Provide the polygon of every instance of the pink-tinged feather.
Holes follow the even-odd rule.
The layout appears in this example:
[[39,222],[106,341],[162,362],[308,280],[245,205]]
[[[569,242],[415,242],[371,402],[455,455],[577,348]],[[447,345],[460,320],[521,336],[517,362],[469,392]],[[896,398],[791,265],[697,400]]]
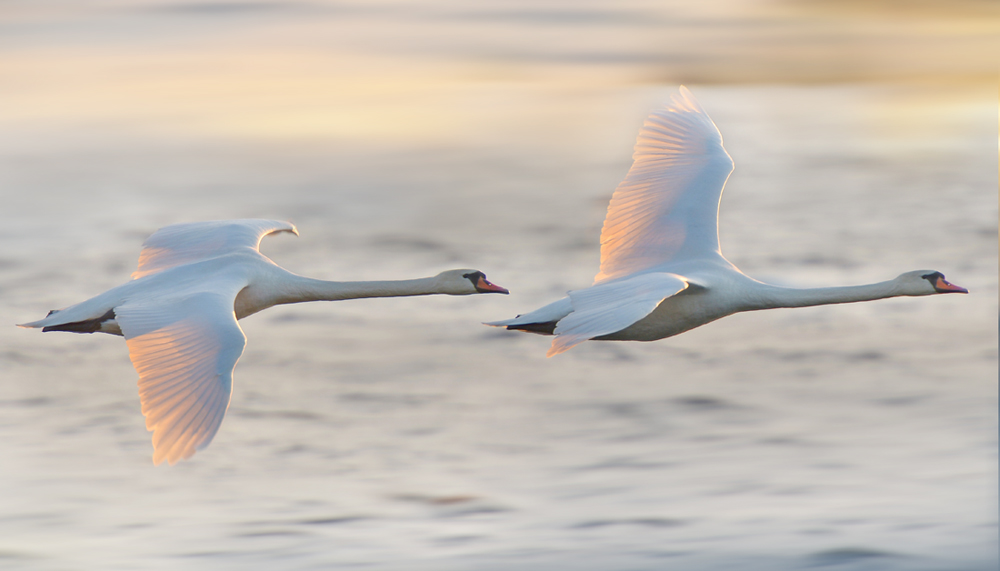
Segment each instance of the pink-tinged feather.
[[658,265],[676,259],[706,256],[719,251],[717,224],[718,205],[725,182],[732,169],[732,162],[722,146],[721,134],[687,89],[682,87],[680,93],[673,96],[670,106],[652,113],[646,120],[635,145],[632,167],[612,196],[601,237],[601,268],[594,281],[599,283],[653,268]]
[[232,386],[232,372],[245,344],[245,338],[236,321],[231,302],[242,285],[235,281],[227,286],[229,294],[197,293],[148,305],[123,305],[118,311],[118,320],[125,335],[132,361],[140,376],[138,387],[147,428],[153,432],[154,463],[175,463],[194,454],[196,450],[208,444],[217,432],[228,407]]
[[287,232],[299,235],[295,226],[287,222],[266,220],[226,220],[177,224],[159,229],[146,240],[140,253],[137,270],[131,275],[134,280],[177,266],[205,260],[248,248],[259,251],[259,243],[264,236],[278,232]]

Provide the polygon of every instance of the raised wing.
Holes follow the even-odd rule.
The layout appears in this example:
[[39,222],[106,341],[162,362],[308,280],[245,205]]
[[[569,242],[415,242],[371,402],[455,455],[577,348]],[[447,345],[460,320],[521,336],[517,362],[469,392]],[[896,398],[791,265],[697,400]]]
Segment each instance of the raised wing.
[[600,284],[581,290],[568,292],[574,311],[558,322],[554,332],[555,336],[546,357],[561,353],[586,340],[622,330],[650,314],[663,299],[675,295],[688,287],[688,282],[679,275],[667,273],[645,273],[622,281]]
[[290,232],[298,235],[297,230],[293,224],[286,222],[269,220],[243,219],[175,224],[159,229],[144,242],[140,255],[137,270],[132,274],[132,278],[137,279],[170,268],[215,257],[244,248],[258,249],[261,239],[266,235],[277,232]]
[[245,337],[236,320],[233,304],[238,287],[232,293],[198,292],[148,303],[124,304],[115,309],[117,321],[127,341],[131,360],[139,375],[138,387],[147,429],[153,432],[154,465],[166,460],[171,465],[192,455],[209,444],[219,428],[229,404],[232,388],[233,369],[244,349]]
[[723,187],[733,168],[732,160],[723,148],[721,136],[715,125],[683,85],[668,107],[654,112],[647,118],[639,134],[633,156],[634,162],[629,172],[613,194],[601,234],[601,268],[595,279],[596,283],[646,270],[671,260],[704,257],[720,252],[717,227],[718,209]]

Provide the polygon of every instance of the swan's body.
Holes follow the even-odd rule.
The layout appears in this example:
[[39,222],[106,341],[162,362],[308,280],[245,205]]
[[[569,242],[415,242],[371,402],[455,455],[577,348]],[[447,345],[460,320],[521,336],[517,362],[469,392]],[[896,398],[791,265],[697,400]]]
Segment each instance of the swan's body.
[[717,127],[683,86],[671,105],[648,116],[635,147],[633,166],[612,197],[601,237],[601,267],[591,287],[569,292],[569,296],[532,312],[488,325],[555,336],[547,356],[557,355],[588,339],[650,341],[673,336],[737,312],[787,307],[799,307],[874,300],[898,296],[918,296],[939,293],[968,293],[965,289],[947,282],[939,271],[923,270],[905,273],[892,280],[868,285],[805,289],[787,288],[766,284],[748,277],[722,255],[718,238],[718,210],[723,188],[734,166],[724,147]]
[[308,301],[442,294],[508,293],[505,289],[491,283],[477,270],[450,270],[429,278],[394,281],[333,282],[302,277],[282,269],[258,251],[260,239],[275,232],[298,232],[291,223],[263,220],[236,220],[172,225],[159,230],[145,242],[133,280],[74,306],[51,312],[44,319],[20,325],[49,331],[100,332],[125,336],[133,364],[139,373],[139,391],[148,430],[153,431],[154,464],[166,460],[171,464],[208,445],[219,428],[230,401],[233,370],[244,349],[246,339],[236,320],[275,305]]

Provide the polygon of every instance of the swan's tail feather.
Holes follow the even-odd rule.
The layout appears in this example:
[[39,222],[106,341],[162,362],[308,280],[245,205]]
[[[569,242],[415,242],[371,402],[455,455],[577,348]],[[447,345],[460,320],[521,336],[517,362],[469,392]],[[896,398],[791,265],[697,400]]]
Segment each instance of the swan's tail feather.
[[109,309],[105,314],[100,317],[92,319],[66,323],[62,323],[45,326],[42,329],[43,332],[56,331],[60,331],[82,333],[93,333],[101,330],[104,322],[115,319],[115,314],[113,309]]
[[56,331],[62,331],[82,333],[90,333],[101,331],[103,323],[115,319],[114,309],[110,309],[98,317],[87,319],[79,319],[80,315],[77,315],[77,320],[73,321],[72,317],[68,318],[62,310],[51,310],[44,319],[16,325],[22,328],[41,328],[43,332]]
[[520,314],[513,318],[509,319],[490,322],[484,322],[483,324],[488,326],[499,327],[516,328],[520,326],[539,322],[537,319],[532,319],[534,312],[524,315]]
[[[549,323],[554,324],[571,313],[573,308],[569,298],[564,298],[533,311],[519,315],[511,319],[483,323],[487,325],[497,327],[506,327],[513,330],[522,330],[532,332],[539,332],[534,329],[547,328]],[[553,333],[549,330],[548,334]]]
[[26,328],[46,328],[50,326],[55,326],[64,324],[69,321],[63,315],[59,315],[63,310],[55,310],[50,310],[44,318],[31,322],[19,324],[16,324],[17,327]]
[[505,329],[512,330],[521,331],[543,335],[553,335],[558,321],[549,321],[549,322],[517,324],[507,325]]
[[25,323],[20,324],[16,324],[17,327],[26,328],[43,328],[53,323],[56,320],[49,319],[52,315],[52,311],[45,318],[36,321]]
[[542,320],[534,319],[532,314],[526,315],[519,315],[511,319],[482,323],[485,325],[495,327],[503,327],[509,330],[515,330],[541,334],[552,335],[559,319],[553,320]]

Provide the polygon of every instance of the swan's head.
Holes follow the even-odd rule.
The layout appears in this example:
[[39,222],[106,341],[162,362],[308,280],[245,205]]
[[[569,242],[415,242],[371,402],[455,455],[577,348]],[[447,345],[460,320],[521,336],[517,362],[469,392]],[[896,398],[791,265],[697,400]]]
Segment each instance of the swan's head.
[[443,293],[451,295],[465,295],[481,293],[496,293],[509,294],[507,289],[489,282],[483,272],[471,269],[460,269],[442,272],[436,276],[438,288]]
[[905,273],[896,278],[903,292],[903,295],[914,296],[918,296],[945,293],[968,293],[967,289],[953,284],[947,281],[942,273],[934,270],[918,270]]

